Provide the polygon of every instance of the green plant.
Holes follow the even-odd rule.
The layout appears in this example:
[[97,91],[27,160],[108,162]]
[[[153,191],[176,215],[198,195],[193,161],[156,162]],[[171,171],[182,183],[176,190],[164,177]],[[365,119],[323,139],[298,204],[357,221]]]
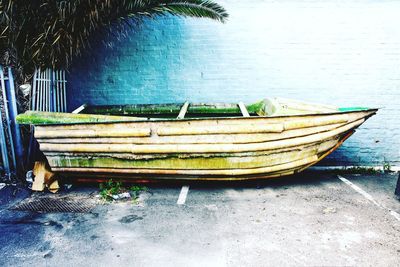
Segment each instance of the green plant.
[[354,166],[356,167],[351,167],[340,170],[335,170],[335,173],[340,174],[346,174],[344,173],[351,174],[376,174],[380,172],[380,171],[372,167],[362,167]]
[[385,161],[384,160],[383,167],[383,171],[386,173],[391,172],[391,166],[389,162]]
[[131,186],[129,190],[132,198],[132,203],[134,204],[138,204],[138,199],[141,192],[149,190],[148,189],[148,188],[144,186],[143,186],[133,185],[135,186]]
[[106,201],[113,201],[116,196],[122,193],[129,193],[132,200],[135,201],[138,199],[140,193],[149,189],[147,188],[148,187],[136,185],[132,186],[128,189],[122,185],[123,184],[119,181],[113,181],[113,179],[111,179],[106,182],[102,183],[99,185],[100,191],[100,198]]
[[99,185],[100,189],[100,195],[103,200],[110,201],[114,200],[113,195],[116,195],[122,193],[123,191],[122,183],[118,181],[119,182],[116,182],[111,179],[110,180],[104,183],[102,183]]
[[144,191],[147,191],[148,189],[147,187],[143,186],[134,185],[129,188],[130,194],[131,192],[131,196],[133,199],[137,199],[140,193]]

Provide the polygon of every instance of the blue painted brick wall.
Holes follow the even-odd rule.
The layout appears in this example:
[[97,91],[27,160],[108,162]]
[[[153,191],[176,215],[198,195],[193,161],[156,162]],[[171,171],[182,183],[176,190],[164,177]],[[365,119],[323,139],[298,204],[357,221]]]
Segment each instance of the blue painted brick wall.
[[139,27],[131,31],[128,38],[109,47],[100,45],[94,47],[92,55],[75,62],[69,75],[69,108],[73,109],[83,103],[98,104],[160,103],[192,101],[236,102],[240,101],[251,102],[270,95],[344,106],[366,106],[382,108],[377,115],[366,122],[345,144],[322,163],[326,165],[382,165],[385,160],[394,165],[400,165],[400,1],[369,1],[349,0],[345,1],[257,0],[218,1],[225,6],[230,14],[229,21],[224,24],[204,19],[185,19],[173,17],[166,17],[146,21]]

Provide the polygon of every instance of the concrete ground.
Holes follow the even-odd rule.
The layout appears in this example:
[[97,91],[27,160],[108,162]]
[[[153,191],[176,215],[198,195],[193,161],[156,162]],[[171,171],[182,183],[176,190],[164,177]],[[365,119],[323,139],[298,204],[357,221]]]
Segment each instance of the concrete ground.
[[[241,266],[400,266],[400,201],[393,195],[398,174],[379,174],[369,175],[343,174],[307,172],[300,175],[272,180],[237,183],[191,183],[186,199],[181,195],[182,206],[177,204],[183,183],[177,184],[156,184],[149,186],[149,190],[141,195],[137,203],[131,201],[97,205],[92,213],[49,213],[45,214],[14,211],[7,209],[30,194],[24,190],[8,187],[0,190],[0,266]],[[58,195],[68,195],[74,198],[87,198],[96,202],[97,187],[80,186]]]

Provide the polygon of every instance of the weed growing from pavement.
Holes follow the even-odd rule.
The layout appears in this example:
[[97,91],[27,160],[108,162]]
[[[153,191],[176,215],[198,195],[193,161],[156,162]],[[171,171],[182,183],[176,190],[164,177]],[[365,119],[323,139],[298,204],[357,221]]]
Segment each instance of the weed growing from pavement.
[[112,196],[121,193],[122,183],[120,182],[115,182],[111,179],[106,182],[99,185],[100,189],[100,195],[103,200],[110,201],[114,200]]
[[149,190],[148,189],[148,188],[144,186],[140,186],[136,185],[135,186],[131,186],[129,189],[130,193],[132,197],[132,198],[137,199],[140,193],[140,192],[145,191]]
[[135,203],[138,198],[140,193],[140,192],[147,191],[147,187],[141,186],[136,185],[132,186],[128,189],[122,185],[122,182],[118,181],[113,181],[113,179],[111,179],[106,182],[102,183],[99,185],[100,191],[100,196],[102,200],[108,201],[112,201],[116,200],[114,196],[125,193],[129,193],[129,194],[131,198]]
[[391,166],[389,162],[385,161],[383,164],[383,171],[386,173],[391,172]]
[[338,174],[378,174],[383,172],[379,170],[372,167],[351,167],[349,168],[345,168],[341,170],[336,170],[335,172]]

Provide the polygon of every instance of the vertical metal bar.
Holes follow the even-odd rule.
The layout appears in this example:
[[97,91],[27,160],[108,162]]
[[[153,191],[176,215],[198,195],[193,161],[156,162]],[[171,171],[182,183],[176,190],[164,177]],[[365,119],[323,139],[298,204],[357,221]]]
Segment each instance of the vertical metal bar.
[[40,82],[41,83],[40,79],[41,75],[41,71],[39,67],[37,75],[37,83],[36,98],[35,103],[36,101],[36,109],[34,110],[40,110],[40,99],[39,101],[40,95],[41,86]]
[[51,97],[52,101],[51,102],[51,111],[56,112],[56,94],[55,77],[55,72],[52,68],[51,70]]
[[46,104],[45,102],[46,88],[45,77],[46,79],[46,74],[45,70],[42,70],[42,89],[41,100],[42,104],[41,111],[45,111]]
[[37,103],[36,110],[40,110],[40,104],[41,88],[41,78],[40,80],[41,74],[41,70],[39,67],[38,72],[38,83],[37,85],[38,87],[36,99]]
[[19,164],[15,167],[23,171],[23,155],[24,155],[22,139],[19,124],[16,123],[16,116],[18,116],[16,95],[14,81],[12,72],[11,67],[8,67],[8,89],[9,87],[8,94],[9,98],[8,98],[10,106],[9,108],[10,114],[10,119],[11,129],[13,133],[15,150],[17,158],[16,161]]
[[[7,146],[4,129],[3,125],[3,121],[1,111],[0,114],[0,143],[1,155],[2,159],[3,167],[7,176],[11,175],[10,174],[10,168],[8,159]],[[2,88],[1,88],[2,90],[4,89]]]
[[60,71],[58,70],[56,70],[57,89],[57,111],[60,112],[62,111],[61,106],[61,98],[60,81]]
[[57,70],[53,70],[53,89],[54,99],[53,97],[54,101],[54,111],[57,112],[58,112],[58,101],[57,96],[58,98],[57,82],[58,78],[57,77]]
[[45,69],[44,72],[44,86],[43,103],[43,110],[46,111],[47,111],[47,69]]
[[64,89],[63,74],[62,70],[59,71],[60,77],[59,75],[60,91],[60,108],[61,112],[64,112],[65,111],[64,102]]
[[61,99],[60,97],[61,105],[61,112],[64,112],[64,83],[62,70],[60,70],[60,79],[61,95]]
[[36,98],[36,80],[37,70],[35,67],[34,76],[33,74],[33,79],[31,91],[31,104],[30,108],[31,110],[35,110],[36,106],[35,100]]
[[[2,113],[0,109],[0,147],[3,165],[5,172],[5,173],[8,177],[11,174],[8,156],[6,139],[3,124],[3,122]],[[4,95],[5,90],[4,81],[3,67],[0,65],[0,88],[2,92],[3,96],[4,104],[5,102]]]
[[43,87],[42,102],[43,107],[42,110],[45,111],[46,111],[46,88],[47,90],[46,85],[46,70],[44,70],[43,73]]
[[52,94],[51,90],[52,86],[51,69],[49,67],[48,72],[48,111],[52,111],[52,104],[51,106],[52,98]]
[[[15,152],[13,139],[12,130],[11,132],[10,118],[8,104],[9,101],[7,95],[7,89],[5,81],[5,75],[4,77],[3,67],[1,67],[2,70],[0,74],[1,86],[4,90],[3,91],[3,100],[4,110],[6,122],[7,131],[9,139],[10,147],[10,151],[12,163],[13,163],[12,168],[16,168],[17,166],[16,165]],[[8,81],[9,83],[9,78]]]
[[57,108],[58,112],[61,112],[61,97],[60,80],[60,72],[61,71],[57,70]]
[[58,112],[57,105],[57,81],[56,70],[53,70],[52,72],[53,82],[52,87],[53,85],[53,100],[54,112]]
[[44,105],[44,111],[47,111],[47,69],[45,69],[44,72],[44,92],[43,97],[44,103],[43,101]]
[[63,93],[63,100],[64,104],[63,107],[63,112],[67,112],[67,94],[66,89],[67,85],[67,81],[65,77],[65,70],[63,70],[61,71],[62,75]]
[[51,111],[50,106],[50,99],[51,101],[50,92],[51,84],[50,71],[52,70],[48,69],[47,70],[47,111]]
[[44,96],[45,88],[44,77],[45,73],[42,69],[41,76],[41,94],[40,96],[41,106],[40,110],[43,111],[44,111]]
[[39,69],[39,86],[38,103],[38,109],[36,109],[40,111],[44,110],[42,108],[42,104],[43,88],[43,80],[42,78],[43,74],[41,69]]
[[36,87],[35,104],[35,109],[33,110],[38,110],[39,107],[38,98],[40,94],[40,69],[37,69],[36,76]]
[[46,69],[45,72],[45,111],[49,111],[49,107],[48,103],[49,97],[49,88],[48,73],[48,69]]
[[63,104],[64,106],[63,97],[63,83],[62,70],[59,70],[59,83],[60,87],[59,85],[60,95],[60,111],[63,112],[64,112],[64,109]]
[[62,71],[60,70],[58,70],[58,83],[59,99],[59,111],[62,112],[63,112],[63,99],[62,82]]
[[52,81],[51,76],[51,69],[49,69],[51,68],[47,69],[47,80],[48,78],[47,85],[47,111],[52,111],[51,108],[51,79]]

